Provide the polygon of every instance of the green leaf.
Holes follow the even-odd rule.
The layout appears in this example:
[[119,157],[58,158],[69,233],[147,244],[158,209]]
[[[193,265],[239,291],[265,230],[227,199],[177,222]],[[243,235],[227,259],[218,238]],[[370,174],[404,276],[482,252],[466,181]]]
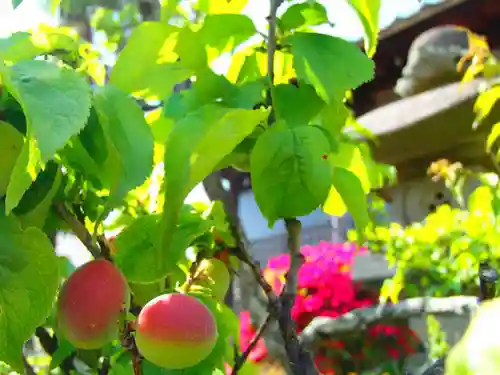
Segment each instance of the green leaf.
[[12,2],[13,9],[15,9],[24,1],[22,0],[11,0]]
[[325,201],[331,184],[332,170],[327,158],[330,148],[329,142],[321,131],[315,127],[306,127],[286,128],[277,123],[271,129],[259,137],[251,155],[251,175],[254,194],[260,209],[271,225],[279,218],[291,218],[309,214]]
[[174,52],[181,58],[179,62],[183,67],[196,71],[206,69],[208,68],[208,57],[203,38],[200,32],[195,32],[188,26],[186,26],[180,30]]
[[349,3],[357,13],[359,18],[363,25],[365,34],[365,49],[367,52],[368,56],[372,57],[375,53],[378,41],[379,25],[379,15],[381,3],[381,0],[348,0]]
[[[191,212],[184,212],[179,223],[173,231],[172,245],[167,249],[162,247],[159,222],[161,215],[151,215],[139,217],[116,237],[115,244],[117,251],[115,258],[117,266],[121,269],[128,281],[135,283],[151,283],[162,279],[176,267],[176,263],[184,256],[186,250],[194,240],[209,229],[209,223],[198,214]],[[158,256],[159,252],[166,261],[163,266],[159,261]]]
[[74,53],[78,51],[78,43],[79,45],[78,35],[75,31],[67,27],[53,27],[44,25],[36,29],[30,33],[24,32],[18,32],[14,33],[7,38],[0,38],[0,59],[14,63],[25,60],[30,60],[40,55],[51,53],[57,51],[65,51],[70,53]]
[[53,158],[56,152],[64,147],[70,138],[84,127],[89,114],[90,102],[90,87],[83,76],[73,71],[46,61],[35,60],[20,62],[2,71],[2,77],[6,88],[17,101],[21,104],[27,120],[27,135],[20,155],[12,172],[10,182],[7,189],[6,206],[7,213],[16,207],[22,197],[46,162]]
[[313,87],[305,84],[298,87],[291,84],[280,84],[273,87],[272,91],[273,103],[276,115],[276,119],[284,119],[289,126],[303,126],[308,125],[309,121],[317,115],[325,104],[323,100],[317,95]]
[[61,335],[58,335],[57,340],[58,338],[58,346],[56,350],[51,357],[50,366],[51,369],[55,369],[57,367],[68,357],[75,351],[75,347]]
[[204,68],[200,73],[191,89],[174,93],[168,98],[164,108],[165,116],[173,119],[178,120],[184,117],[190,112],[194,111],[207,104],[221,104],[228,107],[237,108],[252,109],[258,103],[262,102],[264,99],[265,86],[263,80],[249,82],[239,85],[233,85],[222,75],[217,75],[209,68]]
[[331,135],[331,136],[335,138],[339,136],[344,128],[349,117],[349,111],[345,105],[342,101],[334,101],[324,106],[319,116],[321,120],[321,126],[327,130]]
[[0,148],[1,152],[0,163],[0,197],[4,196],[7,190],[11,174],[24,142],[24,137],[15,127],[8,123],[0,121]]
[[123,92],[111,85],[107,85],[94,95],[94,105],[100,123],[109,142],[119,161],[119,165],[110,165],[114,170],[108,170],[103,172],[115,176],[107,205],[110,209],[127,195],[129,191],[141,185],[152,172],[153,164],[153,158],[154,142],[151,130],[145,120],[143,112],[137,103]]
[[[6,217],[2,215],[3,208],[0,212],[0,272],[3,276],[0,282],[0,359],[10,365],[17,371],[22,372],[23,368],[22,356],[22,347],[25,341],[31,337],[36,327],[44,323],[45,319],[50,315],[58,287],[59,279],[57,258],[49,240],[40,230],[31,227],[23,232],[13,216]],[[23,258],[23,267],[13,266],[11,257],[15,253]]]
[[323,207],[324,212],[333,216],[343,216],[348,211],[352,216],[357,230],[361,233],[370,221],[368,213],[368,207],[366,197],[361,183],[358,177],[347,169],[335,167],[333,171],[333,185],[326,201]]
[[[188,115],[177,123],[172,131],[166,144],[164,167],[165,204],[163,208],[162,227],[162,234],[163,240],[161,248],[168,250],[171,246],[173,230],[177,224],[180,210],[187,195],[193,188],[212,172],[225,156],[232,152],[237,145],[253,132],[257,125],[266,119],[268,115],[268,111],[258,110],[230,109],[212,105],[208,105]],[[164,269],[166,260],[160,253],[158,261]]]
[[314,26],[326,23],[328,23],[328,17],[326,9],[323,5],[315,1],[306,1],[304,2],[292,5],[288,8],[280,18],[279,25],[282,31],[287,32],[305,26]]
[[239,14],[216,14],[214,15],[208,15],[205,19],[203,26],[199,32],[201,35],[205,44],[208,55],[208,61],[210,62],[224,53],[230,52],[239,45],[246,41],[256,33],[256,28],[253,22],[248,16]]
[[486,150],[487,152],[491,152],[493,146],[496,142],[500,136],[500,122],[496,122],[498,123],[495,123],[491,129],[491,130],[487,137],[486,146]]
[[369,172],[365,164],[363,155],[360,150],[356,145],[349,143],[343,142],[338,144],[336,152],[330,156],[330,160],[333,165],[347,170],[356,175],[361,183],[364,193],[368,193],[371,188]]
[[58,165],[53,162],[49,162],[45,170],[42,171],[32,185],[27,191],[21,200],[19,204],[13,211],[18,218],[23,228],[27,228],[31,226],[43,229],[51,208],[54,199],[61,185],[62,179],[62,174]]
[[294,65],[298,78],[313,85],[322,99],[328,102],[342,101],[347,90],[358,88],[362,84],[371,80],[374,74],[374,62],[368,57],[353,43],[337,37],[314,33],[296,33],[290,37],[294,59]]
[[259,52],[253,52],[247,49],[234,53],[232,57],[231,64],[226,75],[228,80],[233,83],[243,83],[251,81],[261,80],[265,74],[265,69],[267,69],[266,61],[264,59],[265,55]]
[[177,43],[179,28],[159,22],[144,22],[133,30],[125,47],[121,52],[111,72],[110,83],[127,93],[136,96],[154,100],[162,99],[171,93],[175,84],[184,81],[192,75],[192,71],[183,67],[177,62],[178,56],[174,51]]

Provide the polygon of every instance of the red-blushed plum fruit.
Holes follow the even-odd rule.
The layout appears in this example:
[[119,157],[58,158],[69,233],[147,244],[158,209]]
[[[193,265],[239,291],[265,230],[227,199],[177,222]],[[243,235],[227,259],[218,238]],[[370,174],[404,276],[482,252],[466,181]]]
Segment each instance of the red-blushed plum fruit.
[[146,304],[141,311],[136,321],[136,344],[142,356],[149,361],[158,366],[173,370],[191,367],[203,361],[212,352],[218,337],[218,332],[214,316],[206,306],[193,296],[175,293],[158,296]]
[[130,291],[126,280],[118,268],[108,261],[103,259],[98,259],[89,262],[76,269],[65,282],[60,291],[57,304],[57,314],[58,328],[65,338],[76,347],[82,349],[98,349],[118,337],[120,315],[123,309],[128,309],[130,301]]
[[191,290],[195,291],[199,287],[207,288],[211,290],[213,296],[222,302],[227,293],[230,285],[230,276],[229,269],[223,261],[215,258],[210,258],[208,259],[203,259],[200,263],[195,275],[194,281],[191,286]]

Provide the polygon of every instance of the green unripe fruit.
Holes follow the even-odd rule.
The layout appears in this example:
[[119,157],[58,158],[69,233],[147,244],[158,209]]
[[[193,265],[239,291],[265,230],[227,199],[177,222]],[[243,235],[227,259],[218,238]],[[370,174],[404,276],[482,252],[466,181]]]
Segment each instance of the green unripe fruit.
[[147,303],[140,312],[136,322],[136,344],[142,356],[155,365],[169,369],[183,369],[196,365],[209,356],[215,346],[218,336],[217,328],[214,316],[206,306],[192,296],[181,294],[173,293],[159,296]]
[[223,261],[215,258],[208,259],[203,259],[200,263],[195,275],[194,280],[191,286],[191,290],[195,291],[199,287],[207,288],[211,290],[214,297],[221,301],[223,301],[227,293],[230,286],[231,277],[227,266]]
[[118,338],[120,314],[129,309],[130,293],[126,279],[118,269],[109,261],[102,259],[97,259],[85,264],[73,272],[62,287],[57,301],[57,314],[58,328],[65,338],[76,347],[82,349],[97,349]]
[[495,375],[500,373],[500,329],[498,322],[500,315],[500,298],[496,298],[482,303],[471,321],[464,335],[460,340],[450,351],[445,364],[445,375]]

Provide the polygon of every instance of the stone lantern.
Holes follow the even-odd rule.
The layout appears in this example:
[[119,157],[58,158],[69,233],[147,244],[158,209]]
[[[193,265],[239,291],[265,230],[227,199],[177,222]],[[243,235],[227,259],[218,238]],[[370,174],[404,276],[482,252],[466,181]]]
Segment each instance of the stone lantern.
[[[487,83],[481,78],[464,84],[460,83],[461,76],[456,69],[456,64],[469,49],[467,32],[454,26],[438,26],[425,31],[416,38],[410,48],[406,65],[394,91],[402,98],[365,114],[358,118],[358,122],[377,136],[379,142],[373,149],[373,156],[377,161],[394,165],[398,172],[398,185],[386,190],[384,196],[389,197],[394,220],[404,225],[423,219],[439,205],[447,203],[453,206],[457,204],[442,182],[432,182],[426,174],[427,167],[436,160],[443,159],[462,163],[466,168],[485,169],[491,168],[491,160],[485,151],[485,138],[492,125],[500,120],[500,108],[495,108],[483,124],[477,130],[473,129],[475,115],[474,106],[480,85]],[[465,196],[474,189],[474,181],[467,181],[465,188]]]
[[[431,180],[426,172],[431,163],[440,159],[447,159],[451,162],[459,162],[466,168],[478,170],[492,169],[491,159],[485,151],[485,139],[493,124],[500,121],[500,106],[496,106],[487,118],[477,129],[472,128],[475,119],[474,104],[481,86],[486,84],[486,80],[478,79],[464,84],[460,83],[461,76],[456,69],[456,64],[469,48],[467,32],[454,26],[438,26],[421,33],[411,45],[406,65],[393,91],[401,98],[358,117],[358,122],[377,136],[379,142],[373,149],[373,156],[377,161],[393,165],[398,169],[398,185],[385,189],[383,195],[391,209],[392,220],[404,225],[420,221],[442,204],[459,206],[443,182]],[[452,346],[463,335],[468,319],[462,316],[439,318],[448,340]],[[357,260],[355,267],[364,275],[363,269],[373,269],[376,260],[379,264],[377,274],[384,275],[383,256],[373,254]],[[424,318],[411,318],[408,324],[418,333],[423,342],[427,342],[427,326]],[[468,196],[478,184],[470,178],[464,185],[464,199]],[[386,275],[390,277],[391,272],[385,268]]]

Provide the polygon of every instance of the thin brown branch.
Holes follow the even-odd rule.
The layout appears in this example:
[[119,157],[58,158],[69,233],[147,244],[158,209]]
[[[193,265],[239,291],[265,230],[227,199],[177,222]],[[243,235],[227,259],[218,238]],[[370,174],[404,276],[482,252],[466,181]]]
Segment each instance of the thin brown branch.
[[478,298],[473,296],[456,296],[440,298],[426,297],[414,298],[408,299],[396,304],[390,304],[380,305],[368,308],[355,309],[336,318],[324,317],[317,317],[304,329],[300,336],[300,343],[308,348],[312,348],[318,343],[326,339],[338,338],[343,335],[362,331],[374,324],[395,320],[406,319],[419,316],[423,314],[442,315],[468,315],[472,313],[476,310],[478,303]]
[[268,314],[264,322],[260,326],[254,335],[248,346],[242,355],[236,358],[234,366],[232,370],[231,375],[237,375],[241,369],[248,358],[252,350],[254,349],[258,342],[262,337],[265,331],[271,322],[273,317],[271,314]]
[[61,219],[65,221],[71,229],[75,235],[83,244],[94,257],[97,258],[101,256],[101,251],[98,246],[94,242],[90,233],[85,227],[68,209],[66,205],[62,202],[56,202],[54,205],[57,212]]

